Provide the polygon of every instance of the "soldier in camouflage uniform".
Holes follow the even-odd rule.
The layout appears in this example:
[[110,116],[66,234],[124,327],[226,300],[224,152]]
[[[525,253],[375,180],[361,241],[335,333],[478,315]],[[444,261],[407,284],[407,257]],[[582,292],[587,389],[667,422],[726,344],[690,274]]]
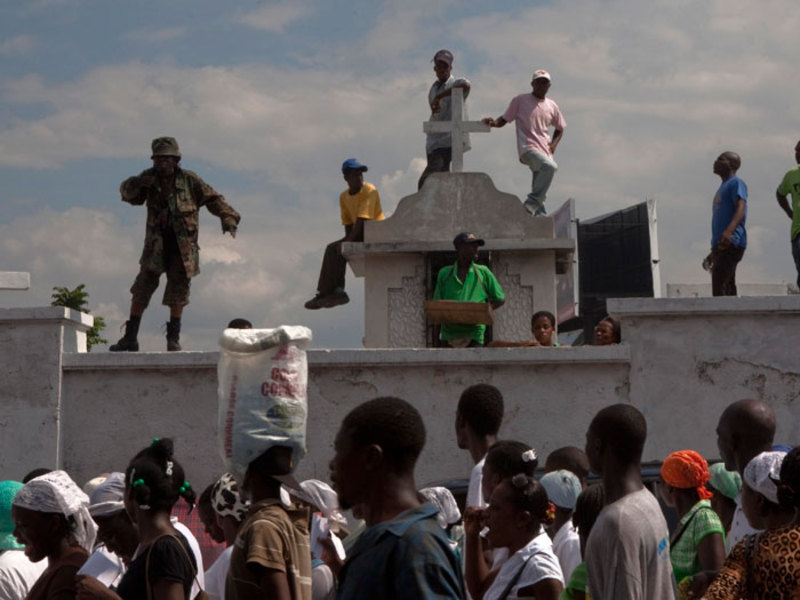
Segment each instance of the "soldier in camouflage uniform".
[[179,167],[181,155],[176,139],[162,136],[152,141],[153,167],[125,180],[120,187],[122,200],[133,205],[147,204],[147,223],[144,247],[140,260],[140,270],[131,289],[132,299],[129,319],[126,323],[124,337],[110,347],[110,351],[138,351],[137,335],[142,315],[159,283],[160,275],[166,272],[167,282],[162,303],[170,308],[170,320],[167,324],[167,351],[181,350],[179,338],[183,307],[189,303],[190,279],[199,272],[198,224],[200,206],[206,206],[210,212],[221,220],[223,234],[228,231],[234,239],[241,216],[228,205],[224,198],[194,173]]

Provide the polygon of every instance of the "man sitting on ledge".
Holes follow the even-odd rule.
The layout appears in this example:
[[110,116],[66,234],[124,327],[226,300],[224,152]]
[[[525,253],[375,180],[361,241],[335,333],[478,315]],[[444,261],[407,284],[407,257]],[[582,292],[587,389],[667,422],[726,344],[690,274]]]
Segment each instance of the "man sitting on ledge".
[[345,229],[345,237],[329,244],[326,248],[319,277],[316,296],[305,303],[305,308],[310,309],[329,308],[348,303],[350,299],[344,289],[345,285],[346,260],[341,251],[341,242],[362,242],[364,238],[364,220],[381,220],[385,218],[381,208],[379,195],[374,185],[364,182],[362,174],[369,169],[354,158],[349,158],[342,165],[343,176],[349,188],[340,194],[341,219]]
[[[433,300],[453,300],[465,302],[489,302],[494,310],[504,304],[505,298],[502,288],[489,268],[475,263],[479,247],[486,243],[470,232],[462,232],[457,235],[453,241],[457,254],[457,261],[451,266],[443,267],[438,274]],[[461,324],[443,324],[441,327],[440,340],[450,347],[474,347],[483,345],[486,326],[482,324],[469,325]]]

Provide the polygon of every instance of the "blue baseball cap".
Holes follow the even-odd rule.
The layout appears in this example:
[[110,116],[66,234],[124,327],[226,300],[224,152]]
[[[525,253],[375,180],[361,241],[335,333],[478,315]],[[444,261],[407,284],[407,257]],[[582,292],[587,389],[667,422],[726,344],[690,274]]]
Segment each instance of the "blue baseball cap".
[[343,173],[349,170],[360,170],[364,172],[368,171],[368,167],[359,162],[356,158],[349,158],[343,162],[342,167],[342,171]]

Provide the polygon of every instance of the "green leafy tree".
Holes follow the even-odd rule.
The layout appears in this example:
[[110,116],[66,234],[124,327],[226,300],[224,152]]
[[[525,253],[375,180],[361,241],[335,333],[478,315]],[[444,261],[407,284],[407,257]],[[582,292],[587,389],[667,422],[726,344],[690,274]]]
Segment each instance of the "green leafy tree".
[[[51,306],[62,306],[90,314],[92,313],[88,308],[88,300],[89,294],[85,290],[85,284],[79,284],[75,289],[71,290],[66,287],[54,286],[51,298]],[[87,331],[87,351],[91,351],[92,346],[99,344],[107,344],[109,341],[101,337],[100,332],[107,327],[103,317],[94,316],[94,326]]]

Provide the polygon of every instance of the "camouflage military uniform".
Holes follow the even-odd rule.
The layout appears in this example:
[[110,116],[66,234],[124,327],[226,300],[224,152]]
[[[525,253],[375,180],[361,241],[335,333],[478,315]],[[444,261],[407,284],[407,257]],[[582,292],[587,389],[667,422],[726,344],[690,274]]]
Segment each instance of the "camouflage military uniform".
[[[144,248],[140,260],[140,271],[130,291],[134,302],[147,306],[162,273],[167,273],[167,284],[162,303],[169,306],[185,305],[189,303],[190,279],[199,272],[198,222],[200,206],[206,206],[211,213],[220,218],[223,232],[235,231],[241,216],[228,205],[225,199],[193,172],[176,167],[173,190],[162,190],[154,168],[147,169],[139,175],[127,179],[119,186],[122,200],[133,205],[146,204],[148,210]],[[154,177],[155,181],[151,187],[140,187],[141,177]]]

